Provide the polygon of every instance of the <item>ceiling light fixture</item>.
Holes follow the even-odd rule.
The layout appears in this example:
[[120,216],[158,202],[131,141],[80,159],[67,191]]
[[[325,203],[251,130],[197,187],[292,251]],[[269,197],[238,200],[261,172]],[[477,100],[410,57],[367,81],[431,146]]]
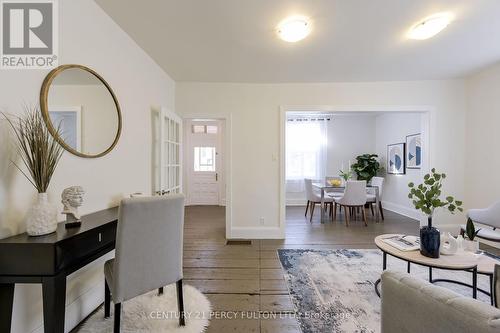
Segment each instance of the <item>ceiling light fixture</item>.
[[289,42],[296,42],[301,40],[308,36],[311,31],[311,25],[307,18],[300,16],[294,16],[288,18],[284,20],[278,25],[277,32],[279,37],[283,40]]
[[410,30],[408,34],[408,38],[413,39],[420,40],[424,40],[433,37],[445,28],[446,28],[451,21],[454,16],[450,13],[438,13],[428,17],[420,22],[414,25]]

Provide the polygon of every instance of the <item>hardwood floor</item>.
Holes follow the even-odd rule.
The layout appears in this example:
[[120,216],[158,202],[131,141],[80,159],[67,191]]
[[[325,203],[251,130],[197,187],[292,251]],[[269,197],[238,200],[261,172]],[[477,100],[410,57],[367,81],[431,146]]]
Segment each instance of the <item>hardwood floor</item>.
[[[305,207],[288,207],[286,211],[286,240],[253,240],[250,245],[226,245],[225,232],[225,208],[216,206],[192,206],[186,208],[184,239],[184,282],[198,288],[210,299],[214,311],[219,311],[218,317],[212,319],[207,332],[219,333],[234,332],[290,333],[301,332],[293,315],[293,309],[276,251],[280,248],[316,248],[323,249],[346,248],[375,248],[373,237],[385,233],[395,233],[418,234],[419,222],[389,211],[384,211],[385,221],[376,224],[370,217],[366,228],[361,220],[352,221],[348,229],[342,222],[343,216],[338,216],[338,222],[321,224],[319,218],[319,209],[317,209],[311,223],[304,215]],[[500,250],[481,244],[481,248],[500,255]],[[79,332],[78,326],[71,333]],[[367,216],[372,217],[368,209]]]
[[207,295],[216,311],[227,311],[232,318],[217,318],[212,320],[208,332],[220,333],[227,332],[300,332],[298,325],[292,315],[293,309],[276,251],[280,248],[374,248],[373,238],[382,233],[417,233],[419,226],[417,221],[386,211],[384,223],[376,223],[370,218],[372,214],[368,211],[369,220],[366,228],[361,220],[352,221],[348,229],[341,221],[342,214],[337,222],[321,224],[319,218],[319,209],[317,209],[311,223],[304,215],[305,207],[288,207],[286,221],[286,240],[253,240],[251,245],[226,245],[225,230],[224,207],[206,206],[194,206],[186,208],[184,244],[184,274],[185,282],[198,288]]

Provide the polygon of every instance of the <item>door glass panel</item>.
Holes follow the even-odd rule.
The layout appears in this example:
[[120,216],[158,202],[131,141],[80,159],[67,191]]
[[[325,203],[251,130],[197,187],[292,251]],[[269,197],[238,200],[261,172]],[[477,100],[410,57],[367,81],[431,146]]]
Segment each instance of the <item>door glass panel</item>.
[[218,130],[218,127],[214,125],[207,125],[206,128],[206,133],[209,134],[217,134]]
[[215,147],[194,147],[194,171],[204,171],[215,172]]
[[180,155],[179,157],[180,153],[179,155],[180,148],[179,145],[176,145],[175,148],[175,164],[180,164]]
[[197,134],[201,133],[205,133],[205,126],[203,125],[192,125],[192,133]]

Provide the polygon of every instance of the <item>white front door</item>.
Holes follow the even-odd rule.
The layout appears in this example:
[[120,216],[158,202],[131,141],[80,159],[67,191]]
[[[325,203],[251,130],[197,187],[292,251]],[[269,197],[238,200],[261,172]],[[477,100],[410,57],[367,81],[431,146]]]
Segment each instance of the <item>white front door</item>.
[[153,173],[154,177],[153,182],[153,190],[155,195],[162,195],[182,192],[182,122],[180,117],[165,108],[153,112]]
[[221,122],[216,120],[210,121],[204,121],[186,120],[185,124],[187,140],[186,153],[186,169],[188,177],[187,186],[187,203],[193,205],[219,205],[221,202],[221,184],[223,184],[222,169],[221,133],[222,131]]

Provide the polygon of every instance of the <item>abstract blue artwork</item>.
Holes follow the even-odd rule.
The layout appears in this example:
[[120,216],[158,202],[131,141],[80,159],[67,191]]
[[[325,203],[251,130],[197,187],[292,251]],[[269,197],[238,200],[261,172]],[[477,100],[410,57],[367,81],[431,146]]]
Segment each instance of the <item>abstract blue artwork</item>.
[[397,143],[395,144],[388,145],[387,150],[387,174],[405,174],[405,143]]
[[418,134],[410,135],[406,137],[406,146],[407,150],[406,155],[406,167],[410,169],[420,169],[422,162],[422,148],[421,135],[419,132]]

